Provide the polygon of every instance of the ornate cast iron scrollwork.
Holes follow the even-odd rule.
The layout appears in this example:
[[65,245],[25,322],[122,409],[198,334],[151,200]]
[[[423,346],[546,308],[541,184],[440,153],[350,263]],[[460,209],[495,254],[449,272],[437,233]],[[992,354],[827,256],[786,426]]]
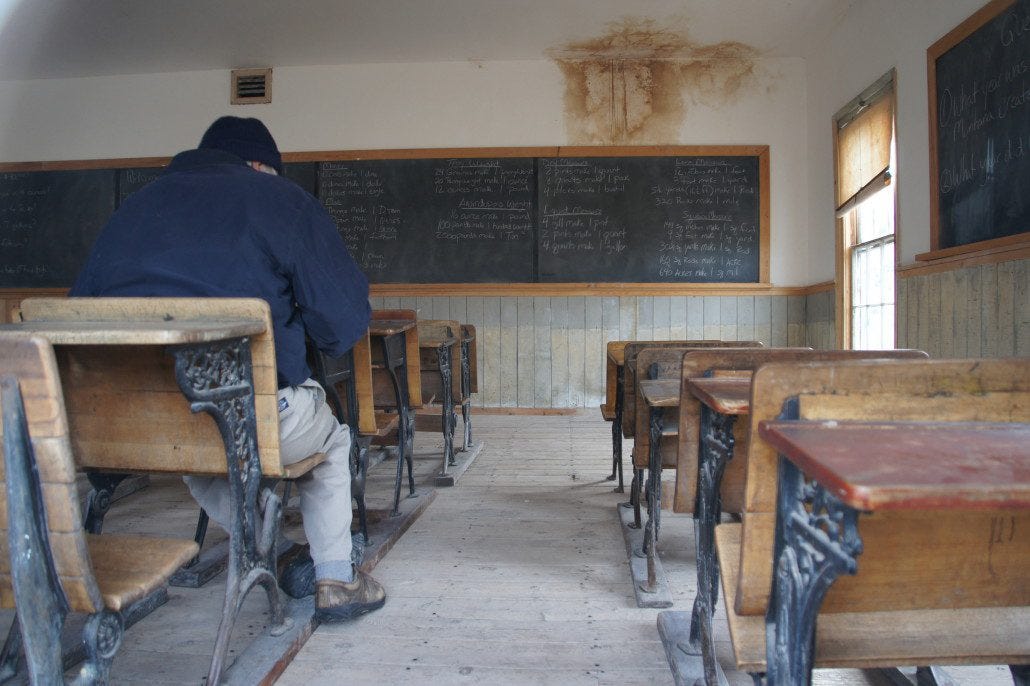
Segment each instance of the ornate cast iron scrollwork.
[[858,511],[848,507],[816,483],[806,481],[803,472],[781,456],[779,466],[779,484],[773,589],[766,617],[767,651],[767,684],[808,683],[812,667],[816,618],[825,593],[840,574],[856,574],[857,557],[863,550],[857,527]]
[[699,453],[699,485],[695,507],[695,536],[698,588],[692,612],[690,631],[690,645],[699,649],[703,658],[706,684],[714,685],[722,682],[715,652],[712,628],[712,619],[718,598],[719,568],[714,539],[715,527],[721,518],[721,482],[728,462],[732,459],[735,442],[732,431],[737,417],[716,412],[704,405],[701,412],[701,441]]
[[457,464],[454,455],[453,439],[456,425],[456,418],[454,412],[452,390],[452,358],[450,346],[442,346],[438,354],[438,367],[441,375],[442,397],[442,411],[444,442],[444,473],[446,473],[446,466]]
[[230,502],[232,517],[230,524],[230,556],[226,581],[226,596],[208,679],[209,683],[218,683],[228,649],[229,631],[247,593],[257,584],[264,588],[269,601],[273,635],[278,635],[289,627],[275,577],[275,546],[270,537],[281,513],[281,504],[273,492],[267,499],[259,537],[258,530],[257,494],[261,484],[261,471],[257,445],[257,428],[249,337],[196,345],[176,346],[170,349],[175,359],[176,379],[193,412],[206,411],[215,420],[226,448]]

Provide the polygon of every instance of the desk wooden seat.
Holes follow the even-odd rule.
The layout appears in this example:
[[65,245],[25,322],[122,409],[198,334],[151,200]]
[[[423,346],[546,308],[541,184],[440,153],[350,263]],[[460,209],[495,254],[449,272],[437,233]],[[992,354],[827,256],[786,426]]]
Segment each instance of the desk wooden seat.
[[[259,299],[186,298],[41,298],[22,301],[23,328],[45,331],[54,346],[64,392],[73,450],[80,469],[119,473],[138,472],[228,476],[231,488],[239,488],[242,511],[233,513],[225,604],[209,675],[211,684],[219,680],[237,610],[253,585],[265,586],[271,606],[273,631],[285,630],[282,599],[275,578],[275,545],[281,519],[281,499],[272,491],[275,481],[298,476],[301,468],[312,468],[325,458],[318,453],[287,471],[280,462],[277,381],[272,323],[267,303]],[[219,342],[218,352],[186,362],[210,330]],[[177,362],[183,362],[181,382],[206,400],[187,402],[176,369]],[[252,398],[256,455],[250,448],[247,401]],[[103,498],[91,498],[102,509],[89,528],[96,532],[101,527]],[[265,511],[258,513],[256,505],[259,490],[264,490]],[[223,403],[235,403],[233,412],[226,412]],[[200,409],[213,416],[216,422],[199,415]],[[199,539],[206,525],[198,525]],[[251,380],[236,375],[240,369]],[[218,425],[225,422],[225,437]]]
[[[988,504],[978,509],[954,509],[941,502],[940,506],[879,510],[857,518],[863,548],[855,576],[841,576],[831,587],[820,607],[814,655],[816,666],[855,666],[1030,663],[1030,586],[1026,571],[1030,566],[1030,509]],[[743,523],[716,526],[717,547],[737,666],[752,671],[765,671],[766,645],[755,637],[764,632],[772,579],[778,460],[777,450],[757,435],[759,423],[783,416],[786,402],[789,414],[802,419],[846,421],[1030,422],[1030,359],[954,360],[863,361],[832,363],[767,364],[756,371],[753,378]]]
[[[124,621],[120,612],[163,586],[174,571],[197,553],[198,545],[191,540],[125,535],[91,535],[84,532],[79,512],[74,459],[56,361],[51,344],[44,338],[5,332],[0,335],[0,372],[3,388],[4,487],[0,491],[4,516],[0,561],[0,606],[17,609],[18,617],[11,631],[20,631],[30,675],[33,683],[63,683],[61,632],[67,610],[91,614],[83,638],[91,655],[79,674],[106,684],[110,665],[121,639]],[[6,654],[9,669],[18,654]]]

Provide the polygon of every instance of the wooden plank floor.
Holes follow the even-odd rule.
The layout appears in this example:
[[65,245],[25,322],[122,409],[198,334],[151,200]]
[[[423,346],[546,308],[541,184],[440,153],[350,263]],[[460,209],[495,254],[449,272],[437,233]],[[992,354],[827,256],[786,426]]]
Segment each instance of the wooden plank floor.
[[[612,483],[603,480],[610,466],[611,443],[609,427],[596,410],[569,416],[513,416],[477,414],[474,419],[474,439],[486,441],[486,448],[454,489],[442,489],[430,507],[373,572],[388,590],[386,607],[349,624],[319,627],[278,681],[285,686],[379,683],[398,684],[619,684],[673,684],[656,626],[657,610],[636,608],[615,505],[626,496],[612,493]],[[695,589],[692,523],[688,516],[664,514],[660,549],[677,610],[690,610]],[[1006,667],[949,669],[956,683],[980,686],[1012,683]],[[716,620],[717,645],[731,685],[751,685],[750,676],[732,670],[728,631],[721,603]],[[881,685],[887,681],[858,670],[818,670],[815,684]]]

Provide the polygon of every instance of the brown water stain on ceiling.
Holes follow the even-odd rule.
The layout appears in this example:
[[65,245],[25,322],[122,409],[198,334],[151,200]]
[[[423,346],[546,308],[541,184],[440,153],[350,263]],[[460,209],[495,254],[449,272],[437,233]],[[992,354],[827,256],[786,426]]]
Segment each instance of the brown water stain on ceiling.
[[561,70],[565,80],[564,108],[567,131],[572,144],[665,144],[678,142],[688,102],[722,107],[733,102],[742,91],[755,86],[757,50],[745,44],[731,41],[705,45],[690,41],[685,20],[675,20],[662,27],[652,20],[626,17],[607,25],[607,33],[597,38],[571,42],[548,52]]

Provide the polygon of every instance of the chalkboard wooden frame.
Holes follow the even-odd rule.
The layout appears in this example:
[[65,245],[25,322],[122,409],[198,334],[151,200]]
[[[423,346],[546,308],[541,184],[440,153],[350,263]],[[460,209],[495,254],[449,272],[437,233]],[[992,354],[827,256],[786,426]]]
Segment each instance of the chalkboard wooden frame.
[[[292,152],[282,154],[285,163],[324,162],[358,160],[524,157],[529,158],[590,157],[738,156],[756,158],[758,167],[759,223],[758,279],[754,282],[715,282],[711,283],[679,282],[551,282],[519,283],[385,283],[372,285],[372,294],[378,296],[422,295],[477,296],[539,296],[606,295],[629,296],[665,295],[745,295],[770,294],[776,290],[770,283],[770,193],[769,146],[763,145],[687,146],[666,145],[662,146],[569,146],[403,149]],[[150,167],[164,166],[171,159],[166,157],[12,163],[0,163],[0,171],[39,171]]]
[[[930,174],[931,252],[915,255],[917,260],[924,261],[949,258],[975,252],[992,252],[1030,243],[1030,230],[1015,234],[949,246],[945,246],[942,236],[940,205],[941,190],[940,181],[940,158],[941,150],[938,138],[939,114],[937,93],[938,81],[938,60],[952,48],[960,45],[987,24],[1016,4],[1016,0],[992,0],[927,49]],[[980,72],[987,72],[986,68],[982,68]]]

